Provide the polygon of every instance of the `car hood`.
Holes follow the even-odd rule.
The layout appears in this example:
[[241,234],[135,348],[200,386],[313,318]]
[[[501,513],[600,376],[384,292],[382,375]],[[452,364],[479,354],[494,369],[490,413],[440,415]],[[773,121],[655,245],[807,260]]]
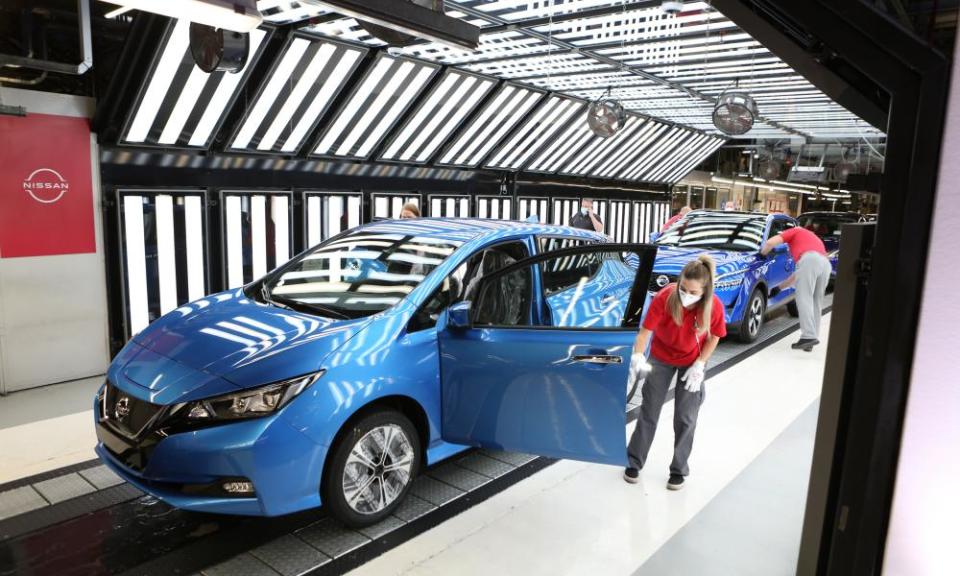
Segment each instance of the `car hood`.
[[[218,378],[236,387],[245,388],[301,375],[319,369],[326,357],[363,329],[372,319],[335,320],[301,313],[260,303],[246,297],[240,289],[215,295],[183,306],[159,319],[133,338],[132,354],[122,368],[123,375],[134,383],[155,392],[178,381],[183,385],[211,378]],[[118,356],[114,364],[124,359]]]
[[665,274],[678,277],[685,264],[702,254],[708,254],[715,260],[717,267],[717,273],[718,277],[723,275],[745,270],[751,263],[757,261],[757,254],[753,252],[747,252],[682,248],[666,246],[659,246],[653,270],[653,274]]

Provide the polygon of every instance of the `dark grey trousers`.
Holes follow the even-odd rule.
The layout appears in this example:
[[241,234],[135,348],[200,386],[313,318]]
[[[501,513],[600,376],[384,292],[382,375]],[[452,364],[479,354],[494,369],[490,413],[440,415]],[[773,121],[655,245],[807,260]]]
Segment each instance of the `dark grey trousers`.
[[[653,441],[662,408],[674,376],[678,374],[682,376],[686,369],[670,366],[651,357],[649,361],[653,368],[646,378],[642,386],[642,403],[638,420],[627,449],[629,466],[639,469],[643,468]],[[670,468],[670,473],[685,476],[689,474],[688,459],[692,449],[699,410],[705,396],[705,383],[697,393],[687,392],[682,383],[678,381],[675,394],[674,429],[675,439],[674,456]]]

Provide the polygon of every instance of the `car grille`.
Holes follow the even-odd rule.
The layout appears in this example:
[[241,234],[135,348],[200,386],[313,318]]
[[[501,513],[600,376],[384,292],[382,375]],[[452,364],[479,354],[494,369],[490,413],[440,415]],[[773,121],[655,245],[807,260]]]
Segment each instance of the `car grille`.
[[104,403],[102,407],[102,417],[116,430],[129,437],[137,437],[152,423],[164,407],[141,400],[125,393],[114,386],[108,383]]
[[[651,275],[648,290],[655,293],[660,291],[666,285],[677,281],[677,276],[653,272]],[[661,285],[657,280],[664,277],[668,280]]]

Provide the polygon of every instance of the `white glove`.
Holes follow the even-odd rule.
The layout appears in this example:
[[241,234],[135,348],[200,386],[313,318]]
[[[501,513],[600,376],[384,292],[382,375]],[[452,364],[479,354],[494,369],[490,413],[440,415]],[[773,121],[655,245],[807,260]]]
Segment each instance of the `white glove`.
[[692,393],[699,392],[704,381],[705,377],[705,363],[698,360],[686,370],[681,379],[684,383],[685,390]]
[[652,367],[648,362],[646,356],[642,353],[632,353],[628,378],[628,387],[639,378],[643,378],[652,371]]

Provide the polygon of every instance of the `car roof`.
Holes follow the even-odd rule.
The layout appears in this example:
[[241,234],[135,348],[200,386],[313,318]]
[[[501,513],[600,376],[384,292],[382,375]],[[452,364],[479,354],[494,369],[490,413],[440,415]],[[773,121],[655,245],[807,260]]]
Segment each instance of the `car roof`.
[[568,237],[576,237],[593,240],[607,240],[603,234],[571,227],[510,220],[500,220],[476,218],[416,218],[418,219],[384,220],[368,223],[353,230],[377,233],[410,234],[448,240],[465,242],[481,238],[511,237],[528,234],[537,235],[558,235]]
[[801,213],[799,217],[816,215],[817,216],[839,216],[854,217],[858,218],[862,216],[859,213],[850,211],[812,211]]
[[706,214],[723,216],[728,217],[742,217],[743,219],[754,218],[767,218],[771,217],[778,218],[791,218],[790,216],[780,213],[771,213],[740,211],[730,211],[710,209],[698,209],[690,212],[688,215]]

